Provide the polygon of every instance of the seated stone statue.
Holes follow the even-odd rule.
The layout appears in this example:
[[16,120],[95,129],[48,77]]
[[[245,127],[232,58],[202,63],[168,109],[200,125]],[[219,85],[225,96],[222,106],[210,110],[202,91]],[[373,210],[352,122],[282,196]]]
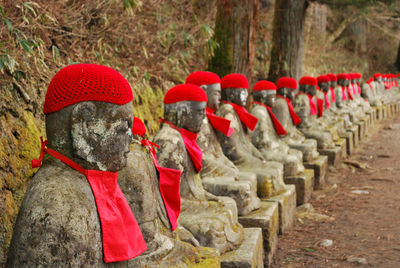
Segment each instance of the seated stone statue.
[[386,104],[396,102],[400,99],[399,98],[398,92],[392,91],[391,92],[390,87],[387,80],[388,79],[386,75],[378,73],[377,73],[375,74],[374,75],[374,80],[376,87],[376,93],[380,98],[384,104]]
[[[131,150],[128,155],[127,166],[119,172],[118,178],[118,182],[133,212],[136,216],[137,221],[142,232],[148,248],[143,254],[134,259],[129,262],[129,267],[158,267],[162,266],[171,267],[181,267],[190,263],[195,263],[199,261],[199,254],[198,249],[187,243],[180,241],[176,236],[179,232],[172,232],[177,226],[177,221],[180,209],[180,205],[179,184],[181,172],[178,170],[166,169],[158,166],[154,148],[157,146],[146,139],[146,129],[142,121],[135,117],[133,123],[132,131],[133,135],[133,143],[131,146]],[[198,245],[196,239],[190,237],[192,244]]]
[[231,125],[234,130],[233,134],[228,137],[221,133],[217,133],[218,139],[222,147],[224,154],[242,171],[250,171],[256,173],[258,179],[257,184],[259,197],[266,198],[272,197],[278,195],[286,190],[286,186],[283,180],[283,166],[281,163],[265,160],[260,152],[251,142],[248,130],[254,131],[258,119],[252,115],[246,110],[245,106],[247,102],[248,94],[248,82],[246,77],[240,74],[229,74],[223,78],[221,83],[222,91],[222,103],[216,114],[231,121]]
[[365,115],[361,107],[359,107],[357,103],[354,100],[354,96],[353,98],[354,93],[350,87],[350,76],[346,74],[339,74],[337,75],[338,81],[337,81],[339,88],[338,90],[337,107],[346,113],[349,114],[350,121],[353,123],[360,121]]
[[204,119],[207,100],[207,94],[199,87],[194,85],[186,84],[173,87],[167,92],[164,98],[164,120],[159,131],[153,141],[160,147],[157,151],[157,158],[160,166],[182,171],[180,184],[181,210],[178,223],[192,233],[200,245],[218,249],[221,254],[235,249],[241,244],[243,238],[243,229],[237,220],[237,208],[233,199],[226,197],[218,197],[204,190],[199,173],[202,168],[202,152],[196,141]]
[[277,97],[276,102],[272,110],[275,115],[288,134],[280,138],[292,148],[299,150],[303,153],[303,161],[307,162],[311,162],[318,158],[319,154],[317,150],[317,144],[316,140],[312,139],[306,139],[303,133],[299,131],[296,127],[301,121],[300,117],[296,113],[292,104],[293,99],[294,101],[295,92],[297,88],[297,82],[295,79],[288,77],[281,77],[277,82]]
[[366,81],[366,82],[362,84],[361,90],[361,94],[364,99],[367,99],[371,106],[378,107],[378,106],[382,106],[382,102],[378,96],[376,95],[375,84],[372,77]]
[[281,136],[285,136],[287,133],[272,111],[276,98],[276,88],[275,84],[269,81],[261,80],[254,85],[252,93],[253,99],[251,113],[259,119],[255,129],[251,134],[253,144],[262,154],[266,160],[281,162],[284,166],[284,176],[293,176],[302,173],[304,170],[302,152],[291,148],[279,137]]
[[321,120],[317,118],[318,109],[317,107],[316,92],[317,80],[313,77],[305,76],[300,79],[299,83],[300,85],[299,92],[296,96],[294,104],[295,111],[298,114],[302,121],[298,126],[298,128],[307,138],[311,138],[316,139],[318,144],[318,148],[323,149],[327,149],[334,148],[335,144],[334,145],[331,133],[325,130],[324,125]]
[[128,267],[127,261],[139,255],[147,249],[144,239],[130,207],[117,183],[118,171],[125,167],[132,137],[131,132],[133,114],[132,107],[132,89],[123,76],[109,67],[91,64],[74,64],[61,69],[51,81],[47,91],[44,106],[48,143],[42,141],[41,157],[31,162],[33,167],[40,167],[44,154],[48,154],[43,164],[30,182],[15,226],[8,259],[8,267]]
[[360,84],[361,82],[362,75],[359,73],[352,73],[354,74],[350,74],[351,79],[350,82],[350,88],[352,88],[354,94],[353,94],[355,102],[357,103],[359,107],[361,107],[364,114],[368,114],[372,112],[372,109],[369,102],[365,99],[362,97]]
[[186,80],[186,84],[193,84],[199,86],[206,92],[208,101],[207,100],[206,115],[197,139],[197,142],[203,153],[202,162],[203,167],[200,173],[203,183],[204,188],[208,191],[219,196],[230,196],[236,201],[239,215],[246,215],[250,212],[260,207],[260,200],[257,196],[257,176],[253,173],[240,172],[236,166],[224,155],[220,144],[218,141],[216,132],[220,132],[224,135],[231,136],[234,130],[230,126],[230,121],[215,115],[215,111],[219,108],[221,93],[220,77],[214,73],[197,71],[189,75]]

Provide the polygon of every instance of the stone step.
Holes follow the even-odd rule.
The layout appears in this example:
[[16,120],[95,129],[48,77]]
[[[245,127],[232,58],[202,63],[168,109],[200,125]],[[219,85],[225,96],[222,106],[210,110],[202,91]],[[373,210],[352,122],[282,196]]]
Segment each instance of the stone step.
[[242,224],[245,229],[252,227],[259,227],[262,229],[263,237],[263,241],[265,256],[264,262],[266,266],[269,266],[276,251],[278,242],[279,224],[279,206],[277,202],[268,202],[262,201],[260,208],[252,212],[245,216],[239,216],[239,223]]
[[359,129],[358,136],[359,141],[360,141],[364,138],[365,134],[365,121],[363,120],[359,120],[361,121],[356,122],[356,126],[357,125]]
[[359,143],[359,126],[355,123],[353,123],[353,126],[346,131],[350,131],[353,135],[353,145],[354,149],[358,147]]
[[286,190],[282,193],[278,195],[268,199],[262,201],[274,202],[278,203],[279,213],[279,234],[283,234],[287,232],[292,229],[295,222],[296,214],[296,189],[294,185],[286,185]]
[[352,154],[354,150],[353,133],[350,131],[346,131],[346,132],[342,138],[345,138],[346,140],[346,153],[347,155],[351,155]]
[[295,185],[296,189],[296,202],[297,206],[307,203],[311,200],[312,194],[314,187],[314,170],[312,169],[306,169],[301,173],[297,175],[292,176],[288,176],[284,178],[285,184],[290,184]]
[[263,237],[261,228],[244,228],[244,239],[242,243],[238,249],[231,251],[226,253],[221,256],[221,268],[259,268],[264,267],[264,258]]
[[305,162],[304,164],[305,168],[314,170],[314,189],[320,189],[324,186],[325,182],[325,177],[327,172],[328,166],[328,157],[323,155],[321,155],[313,161],[311,162]]
[[322,155],[326,155],[328,158],[328,164],[333,165],[331,166],[337,167],[342,159],[343,151],[346,148],[342,146],[344,145],[342,144],[338,144],[340,145],[335,146],[335,148],[327,149],[318,149],[318,152]]

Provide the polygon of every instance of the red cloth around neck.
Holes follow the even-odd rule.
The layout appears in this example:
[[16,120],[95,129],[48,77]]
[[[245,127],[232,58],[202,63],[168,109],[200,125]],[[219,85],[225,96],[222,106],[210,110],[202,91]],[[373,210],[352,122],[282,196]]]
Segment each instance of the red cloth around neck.
[[208,107],[206,107],[206,113],[207,117],[214,129],[218,130],[226,136],[229,137],[233,134],[234,130],[234,129],[230,127],[230,125],[231,121],[222,117],[215,115],[215,111]]
[[313,96],[310,95],[303,92],[300,92],[296,95],[298,95],[302,94],[307,96],[309,100],[310,112],[311,115],[317,115],[317,106],[313,99]]
[[274,128],[276,132],[279,136],[286,135],[287,133],[283,126],[281,124],[272,111],[272,108],[262,103],[255,101],[253,101],[252,104],[257,104],[262,106],[266,108],[270,116],[272,122],[274,126]]
[[177,222],[180,214],[181,206],[180,189],[180,185],[181,171],[179,170],[163,167],[159,166],[155,150],[153,146],[158,147],[156,144],[148,140],[145,139],[141,141],[142,145],[148,148],[150,152],[155,166],[158,172],[160,193],[161,193],[171,226],[171,230],[175,230],[179,224]]
[[245,107],[229,102],[223,100],[222,102],[228,104],[230,104],[235,110],[238,115],[241,122],[248,128],[253,131],[254,131],[256,125],[258,121],[258,118],[249,113]]
[[341,86],[342,94],[342,100],[345,101],[347,100],[347,94],[344,86]]
[[323,116],[324,106],[324,100],[317,97],[316,96],[318,108],[318,116],[321,117]]
[[179,131],[184,142],[185,147],[192,161],[197,172],[200,172],[202,168],[202,151],[200,147],[198,145],[196,140],[197,140],[198,133],[193,133],[185,129],[181,128],[179,128],[170,122],[169,122],[164,119],[160,119],[160,121],[167,124],[171,127],[178,131]]
[[291,99],[289,99],[285,97],[280,95],[276,95],[277,97],[282,98],[286,101],[288,106],[289,112],[291,116],[293,124],[296,126],[301,123],[301,119],[300,118],[296,113],[294,110],[293,106],[290,100]]
[[349,86],[347,86],[347,90],[348,94],[350,100],[353,100],[353,95],[352,97],[351,91]]
[[336,102],[336,98],[334,88],[332,87],[330,88],[331,94],[332,103],[335,103]]
[[32,168],[41,166],[42,159],[46,152],[82,174],[87,178],[94,195],[101,225],[104,259],[105,263],[117,262],[132,259],[148,249],[140,229],[134,216],[117,182],[118,172],[113,172],[94,170],[86,170],[70,159],[51,149],[46,149],[47,143],[41,138],[42,145],[40,158],[32,160]]
[[330,105],[330,102],[328,97],[327,92],[322,92],[324,93],[325,103],[326,109],[329,109]]

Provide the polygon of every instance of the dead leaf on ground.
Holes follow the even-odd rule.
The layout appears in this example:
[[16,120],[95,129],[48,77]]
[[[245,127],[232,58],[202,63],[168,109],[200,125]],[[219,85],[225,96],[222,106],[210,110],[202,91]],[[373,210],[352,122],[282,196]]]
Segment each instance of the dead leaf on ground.
[[344,160],[343,163],[353,166],[357,168],[365,169],[368,168],[368,164],[366,163],[356,161],[348,160]]

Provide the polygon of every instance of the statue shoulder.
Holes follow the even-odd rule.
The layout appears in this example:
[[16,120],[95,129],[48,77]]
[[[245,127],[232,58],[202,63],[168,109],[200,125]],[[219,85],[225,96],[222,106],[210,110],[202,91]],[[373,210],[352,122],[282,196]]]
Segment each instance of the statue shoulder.
[[255,116],[260,120],[262,120],[266,118],[268,114],[267,109],[263,106],[255,104],[253,104],[251,109],[250,112],[251,114]]
[[298,94],[295,99],[293,104],[294,104],[295,107],[301,105],[301,106],[306,105],[310,104],[309,103],[309,100],[307,95],[303,94]]

